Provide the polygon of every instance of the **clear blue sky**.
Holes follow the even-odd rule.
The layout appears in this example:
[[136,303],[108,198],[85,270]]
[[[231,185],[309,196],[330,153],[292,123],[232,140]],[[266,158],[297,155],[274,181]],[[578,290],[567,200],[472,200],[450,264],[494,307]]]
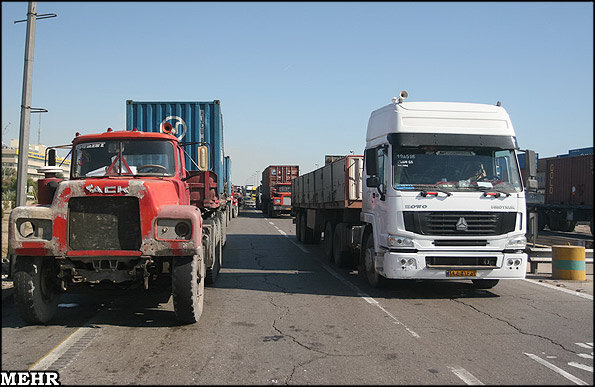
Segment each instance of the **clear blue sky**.
[[[39,2],[38,13],[56,13],[59,17],[37,21],[32,100],[32,106],[49,109],[49,113],[31,116],[31,143],[37,143],[37,130],[41,127],[41,144],[52,145],[70,143],[75,132],[92,133],[110,128],[125,130],[125,100],[221,100],[225,129],[225,154],[232,157],[233,183],[239,185],[252,183],[254,174],[273,164],[299,164],[302,174],[324,163],[324,154],[364,153],[366,123],[371,111],[387,104],[401,90],[408,90],[410,101],[452,101],[494,104],[500,99],[513,121],[520,147],[535,149],[543,158],[565,153],[570,149],[593,146],[593,2],[534,3],[188,3],[137,2],[133,3]],[[26,23],[13,24],[14,20],[26,19],[27,2],[2,2],[2,115],[3,143],[18,137],[19,129]]]

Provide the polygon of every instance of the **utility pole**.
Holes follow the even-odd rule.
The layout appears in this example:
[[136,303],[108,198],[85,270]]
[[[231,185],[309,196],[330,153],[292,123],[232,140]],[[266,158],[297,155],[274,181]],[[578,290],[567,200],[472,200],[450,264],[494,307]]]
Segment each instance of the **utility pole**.
[[[54,14],[37,15],[37,2],[28,2],[26,42],[25,49],[23,83],[20,123],[19,146],[16,195],[16,206],[21,206],[26,204],[28,169],[29,138],[30,124],[30,114],[32,109],[39,111],[40,109],[30,108],[31,99],[33,66],[36,19],[41,19],[58,16]],[[26,20],[14,21],[14,23],[22,22]]]

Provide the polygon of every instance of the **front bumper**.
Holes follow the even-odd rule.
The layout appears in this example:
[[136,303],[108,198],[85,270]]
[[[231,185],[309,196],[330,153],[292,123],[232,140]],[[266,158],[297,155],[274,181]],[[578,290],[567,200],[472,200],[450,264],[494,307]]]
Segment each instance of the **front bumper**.
[[[430,251],[406,253],[402,252],[387,251],[383,254],[378,254],[376,260],[376,270],[388,279],[447,279],[451,280],[472,279],[521,279],[526,277],[527,254],[523,253],[483,252],[442,252]],[[439,262],[440,257],[451,258],[458,257],[491,258],[496,258],[496,264],[488,267],[476,266],[444,265],[426,265],[426,257],[432,257]],[[476,276],[454,277],[448,276],[449,270],[456,270],[475,271]],[[510,260],[513,264],[509,265]],[[515,261],[520,263],[516,265]],[[402,263],[403,259],[406,263]]]

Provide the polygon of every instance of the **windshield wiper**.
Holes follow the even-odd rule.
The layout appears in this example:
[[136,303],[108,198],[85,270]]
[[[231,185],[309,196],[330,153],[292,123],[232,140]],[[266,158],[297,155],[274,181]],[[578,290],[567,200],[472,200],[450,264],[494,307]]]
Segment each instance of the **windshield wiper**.
[[511,194],[505,191],[499,189],[486,187],[480,186],[478,186],[477,189],[483,191],[485,191],[483,195],[484,197],[491,196],[499,197],[501,193],[507,197],[511,196]]
[[434,188],[433,189],[429,191],[423,190],[421,190],[420,195],[424,197],[430,196],[435,195],[433,196],[438,196],[438,192],[440,192],[444,193],[448,196],[452,196],[452,193],[448,191],[440,189]]

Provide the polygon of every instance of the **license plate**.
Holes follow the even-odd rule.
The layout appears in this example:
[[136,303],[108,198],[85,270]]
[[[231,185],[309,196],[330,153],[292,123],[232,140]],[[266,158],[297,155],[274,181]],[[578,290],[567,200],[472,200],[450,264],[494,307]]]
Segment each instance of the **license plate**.
[[450,271],[446,271],[446,276],[449,277],[475,277],[478,271],[474,270],[448,270]]

